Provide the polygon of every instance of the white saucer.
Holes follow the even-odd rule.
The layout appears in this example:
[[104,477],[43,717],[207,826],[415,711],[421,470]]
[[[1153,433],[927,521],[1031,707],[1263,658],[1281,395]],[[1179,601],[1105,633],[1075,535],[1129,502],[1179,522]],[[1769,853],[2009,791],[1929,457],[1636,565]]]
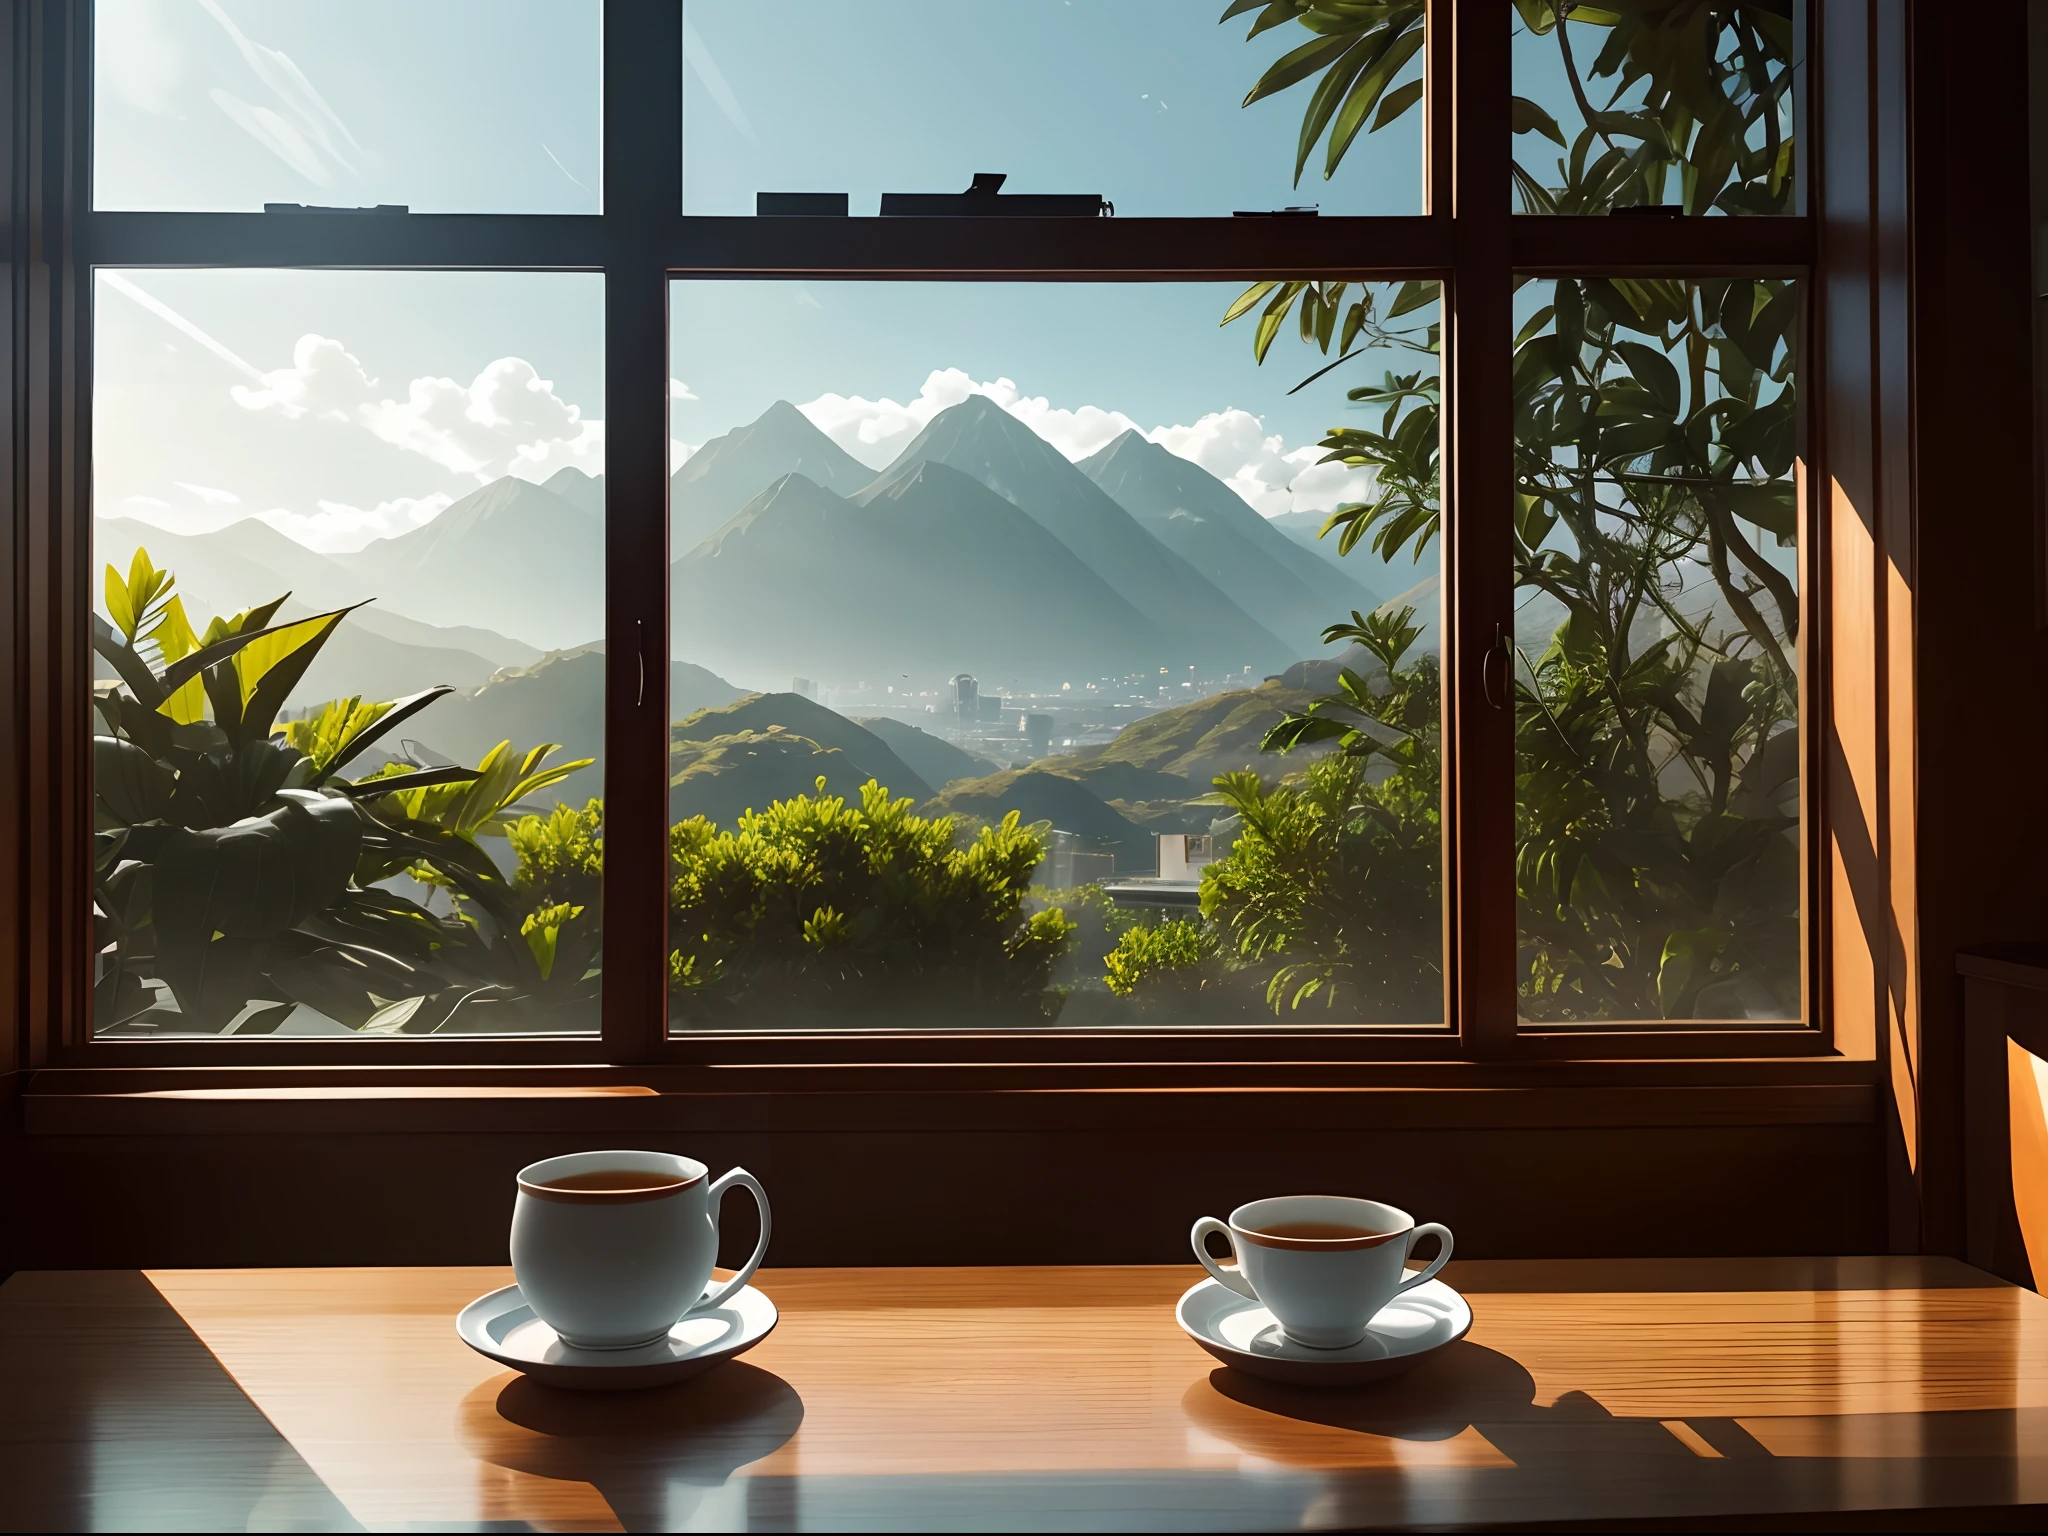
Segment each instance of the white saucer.
[[552,1328],[538,1319],[515,1284],[481,1296],[459,1312],[455,1327],[463,1342],[487,1357],[552,1386],[582,1390],[630,1390],[684,1381],[754,1347],[776,1327],[779,1313],[771,1300],[751,1286],[744,1287],[722,1307],[684,1317],[665,1338],[637,1348],[618,1350],[585,1350],[566,1345]]
[[1301,1386],[1345,1386],[1373,1382],[1399,1375],[1437,1351],[1463,1338],[1472,1326],[1472,1311],[1462,1295],[1437,1279],[1408,1290],[1375,1316],[1363,1341],[1340,1351],[1310,1348],[1288,1339],[1268,1309],[1206,1278],[1181,1297],[1175,1314],[1182,1329],[1214,1357],[1250,1374]]

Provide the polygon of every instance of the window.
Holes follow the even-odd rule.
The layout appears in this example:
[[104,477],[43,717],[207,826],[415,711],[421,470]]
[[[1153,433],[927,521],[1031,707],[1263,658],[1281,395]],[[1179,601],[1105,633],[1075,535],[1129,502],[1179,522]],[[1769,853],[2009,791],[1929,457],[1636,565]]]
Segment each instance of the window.
[[[1799,177],[1804,9],[1743,4],[1665,21],[1544,6],[1060,3],[730,4],[496,7],[478,35],[513,85],[473,100],[490,71],[440,66],[474,15],[391,13],[418,46],[364,55],[369,12],[99,1],[90,207],[78,225],[89,303],[91,586],[95,679],[67,718],[93,744],[94,802],[62,835],[92,888],[63,952],[97,994],[69,1045],[92,1060],[213,1060],[221,1052],[530,1060],[612,1060],[1216,1060],[1822,1051],[1812,938],[1814,570],[1800,410],[1819,367],[1801,341],[1813,236]],[[430,103],[407,82],[439,68],[460,86]],[[1643,207],[1766,218],[1616,218]]]

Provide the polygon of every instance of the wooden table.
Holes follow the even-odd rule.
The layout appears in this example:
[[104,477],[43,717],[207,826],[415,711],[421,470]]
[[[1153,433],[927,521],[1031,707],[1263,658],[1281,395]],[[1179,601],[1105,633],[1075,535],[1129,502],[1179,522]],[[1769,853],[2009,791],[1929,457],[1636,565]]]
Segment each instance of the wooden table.
[[1287,1390],[1224,1370],[1177,1332],[1171,1306],[1197,1269],[767,1270],[758,1281],[783,1311],[779,1330],[743,1360],[675,1389],[602,1398],[544,1390],[468,1351],[452,1333],[457,1307],[510,1277],[498,1269],[18,1273],[0,1289],[0,1527],[21,1528],[388,1529],[1220,1529],[1562,1522],[1793,1523],[2039,1528],[2048,1498],[2048,1302],[1947,1259],[1466,1262],[1445,1272],[1475,1306],[1472,1336],[1396,1383],[1350,1393]]

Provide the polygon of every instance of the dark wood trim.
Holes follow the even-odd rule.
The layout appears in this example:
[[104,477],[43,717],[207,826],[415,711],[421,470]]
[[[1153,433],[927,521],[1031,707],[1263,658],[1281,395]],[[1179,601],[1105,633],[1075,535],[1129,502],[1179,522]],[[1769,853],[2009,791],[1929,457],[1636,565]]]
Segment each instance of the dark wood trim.
[[1512,334],[1514,219],[1511,209],[1510,36],[1504,11],[1484,5],[1464,5],[1452,11],[1450,33],[1454,110],[1452,145],[1456,264],[1444,307],[1444,352],[1446,503],[1443,558],[1445,875],[1448,1012],[1468,1053],[1481,1059],[1517,1049],[1516,910],[1513,878],[1514,738],[1506,637],[1512,634],[1513,506]]
[[659,1056],[667,1026],[669,600],[669,286],[667,274],[655,255],[664,230],[679,214],[682,182],[681,133],[650,134],[648,123],[681,124],[682,7],[643,5],[607,16],[605,31],[605,143],[635,150],[605,155],[604,225],[617,233],[606,277],[606,607],[607,613],[603,1030],[606,1053],[613,1061],[638,1062]]
[[28,1135],[538,1134],[797,1133],[1181,1132],[1196,1124],[1229,1124],[1235,1132],[1342,1132],[1370,1124],[1375,1130],[1530,1129],[1869,1124],[1877,1111],[1876,1089],[1867,1083],[1736,1086],[1322,1088],[1317,1090],[1240,1088],[987,1088],[967,1094],[820,1089],[797,1093],[757,1089],[644,1091],[644,1085],[476,1090],[454,1096],[444,1089],[193,1089],[142,1093],[30,1094],[24,1098],[24,1127]]

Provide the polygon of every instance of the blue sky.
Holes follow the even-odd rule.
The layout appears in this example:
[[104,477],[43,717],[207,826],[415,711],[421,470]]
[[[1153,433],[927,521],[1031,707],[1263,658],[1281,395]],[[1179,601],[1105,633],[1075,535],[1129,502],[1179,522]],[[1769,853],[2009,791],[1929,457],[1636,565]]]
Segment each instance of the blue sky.
[[[1217,0],[688,0],[684,77],[685,205],[694,212],[750,212],[755,189],[848,190],[859,213],[883,190],[954,190],[977,170],[1007,171],[1013,190],[1101,191],[1126,215],[1211,213],[1319,200],[1331,212],[1414,212],[1419,200],[1419,115],[1357,145],[1335,182],[1290,186],[1301,92],[1242,111],[1241,98],[1268,61],[1300,40],[1290,28],[1246,44],[1243,19],[1216,26]],[[340,550],[409,529],[492,476],[603,468],[602,279],[579,275],[163,271],[102,274],[97,289],[95,508],[189,532],[256,514],[315,547]],[[396,201],[422,211],[594,212],[599,158],[600,7],[592,0],[292,0],[99,0],[96,199],[101,207],[232,210],[278,201],[354,206]],[[1091,429],[1134,424],[1217,472],[1267,512],[1330,504],[1345,488],[1329,471],[1289,493],[1318,436],[1347,413],[1337,379],[1290,399],[1284,393],[1316,360],[1286,338],[1263,370],[1251,365],[1249,322],[1217,331],[1233,285],[697,284],[676,288],[674,431],[677,457],[782,397],[804,405],[869,459],[885,459],[891,406],[906,420],[981,386],[1078,454],[1096,445]]]

